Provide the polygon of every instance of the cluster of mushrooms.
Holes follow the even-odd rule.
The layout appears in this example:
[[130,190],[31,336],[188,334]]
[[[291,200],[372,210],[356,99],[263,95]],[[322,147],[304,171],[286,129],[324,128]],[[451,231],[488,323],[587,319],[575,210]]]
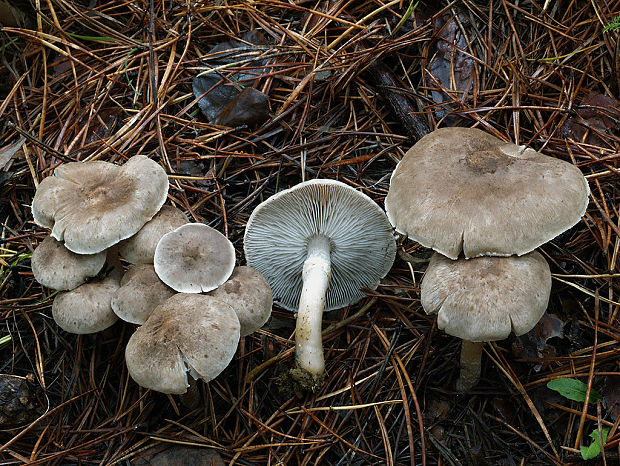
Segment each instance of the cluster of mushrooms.
[[[79,334],[95,333],[112,325],[118,318],[140,325],[128,342],[125,355],[130,376],[141,386],[166,393],[185,393],[189,385],[187,374],[208,381],[216,377],[232,360],[241,336],[252,333],[267,321],[271,313],[272,297],[270,287],[260,273],[251,267],[235,267],[235,252],[232,243],[218,231],[200,223],[189,223],[183,212],[171,206],[164,206],[169,186],[167,174],[157,163],[138,154],[121,166],[101,161],[67,163],[56,168],[53,176],[45,178],[38,186],[32,205],[34,222],[52,231],[33,252],[31,263],[34,276],[42,285],[59,291],[53,302],[52,311],[56,323],[66,331]],[[121,258],[131,265],[124,274]]]
[[589,189],[586,179],[574,165],[539,153],[532,149],[507,143],[478,129],[443,128],[426,135],[407,152],[394,171],[385,204],[388,217],[398,232],[437,252],[432,256],[421,285],[421,304],[428,314],[437,314],[437,326],[449,334],[462,339],[461,372],[456,388],[460,391],[469,391],[479,380],[483,342],[504,339],[513,331],[517,336],[531,331],[547,308],[551,287],[551,274],[547,262],[535,249],[576,224],[584,214],[588,205]]
[[[164,205],[169,187],[166,173],[158,164],[143,156],[135,156],[121,167],[104,161],[69,163],[58,167],[38,188],[32,206],[34,221],[52,232],[33,253],[32,268],[37,281],[60,292],[53,302],[53,317],[63,329],[77,334],[101,331],[119,318],[140,325],[126,347],[126,361],[131,376],[142,386],[166,393],[185,393],[188,385],[187,373],[207,381],[217,376],[233,358],[240,337],[252,333],[268,320],[273,302],[297,314],[295,338],[297,367],[291,374],[303,389],[316,390],[323,382],[325,367],[321,332],[322,312],[343,308],[364,298],[363,288],[374,289],[391,268],[396,254],[394,230],[435,251],[421,285],[421,303],[427,313],[438,313],[438,328],[463,339],[458,391],[469,391],[479,380],[482,343],[525,333],[532,329],[547,308],[551,287],[551,274],[546,260],[534,249],[576,224],[587,209],[589,190],[587,182],[577,167],[524,147],[506,143],[478,129],[443,128],[426,135],[405,154],[392,175],[384,212],[372,199],[350,186],[334,180],[309,180],[274,195],[255,208],[246,225],[244,250],[248,266],[235,268],[235,248],[222,234],[203,224],[189,223],[182,211]],[[132,265],[124,275],[120,257]]]

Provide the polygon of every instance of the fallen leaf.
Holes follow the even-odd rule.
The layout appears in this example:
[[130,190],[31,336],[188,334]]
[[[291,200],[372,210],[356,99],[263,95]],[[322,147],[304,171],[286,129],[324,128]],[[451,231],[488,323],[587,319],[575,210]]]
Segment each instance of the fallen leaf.
[[[265,72],[266,61],[257,56],[261,49],[259,45],[264,45],[265,41],[261,34],[255,31],[250,31],[241,38],[250,45],[241,41],[233,40],[218,44],[210,50],[208,55],[212,57],[208,60],[206,69],[198,74],[193,80],[192,86],[195,97],[199,98],[198,103],[200,110],[212,123],[227,126],[256,125],[268,120],[268,96],[252,87],[252,83]],[[232,64],[237,67],[244,67],[244,72],[229,72],[218,67]],[[240,99],[240,103],[235,103],[236,99]]]
[[14,143],[1,147],[0,148],[0,169],[3,169],[9,162],[13,157],[21,148],[25,142],[25,138],[21,138]]
[[566,120],[562,128],[564,137],[569,138],[589,144],[600,146],[606,146],[605,142],[601,134],[619,136],[620,114],[618,101],[608,96],[592,92],[588,92],[580,101],[575,109],[575,113]]
[[[459,23],[464,26],[469,25],[469,19],[457,8],[453,8],[454,13],[449,11],[437,17],[434,21],[435,31],[434,36],[435,44],[431,47],[430,60],[426,68],[434,79],[441,87],[452,91],[460,97],[472,88],[474,72],[474,64],[473,59],[461,51],[469,49],[467,43],[461,31]],[[437,86],[431,93],[431,97],[436,104],[444,104],[434,106],[434,113],[439,120],[443,118],[454,108],[453,99]],[[455,117],[447,118],[446,124],[451,125],[455,124]]]
[[[559,378],[551,380],[547,383],[547,387],[559,393],[564,397],[570,400],[580,402],[585,402],[585,398],[587,391],[587,385],[579,380],[570,378]],[[599,393],[592,389],[590,392],[589,401],[590,403],[594,403],[603,399]]]

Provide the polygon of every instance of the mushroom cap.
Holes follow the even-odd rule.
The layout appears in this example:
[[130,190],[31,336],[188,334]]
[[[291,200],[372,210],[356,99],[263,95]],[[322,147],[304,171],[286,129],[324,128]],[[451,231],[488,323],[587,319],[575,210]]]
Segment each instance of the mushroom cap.
[[92,254],[100,252],[138,232],[142,226],[158,212],[167,198],[168,180],[165,171],[155,162],[142,155],[136,155],[127,161],[123,166],[101,161],[67,163],[56,168],[53,176],[45,178],[39,185],[33,200],[32,209],[34,221],[41,226],[52,229],[51,235],[59,241],[63,241],[68,249],[78,254]]
[[142,264],[144,265],[131,266],[121,280],[120,286],[113,295],[111,302],[111,306],[115,314],[123,320],[132,323],[141,325],[145,322],[152,311],[159,305],[177,293],[163,283],[156,274],[153,265],[149,264]]
[[157,244],[163,235],[172,231],[188,222],[187,216],[180,210],[171,206],[163,206],[160,211],[139,230],[136,234],[120,243],[119,250],[122,257],[132,264],[153,264],[155,251]]
[[223,285],[212,291],[210,295],[230,305],[235,311],[240,322],[240,332],[242,337],[251,334],[265,324],[270,317],[273,303],[271,288],[262,274],[252,267],[246,266],[235,267],[231,276]]
[[387,215],[398,232],[455,260],[462,250],[466,258],[488,255],[521,255],[531,251],[576,224],[584,214],[588,205],[589,187],[580,170],[572,164],[503,141],[478,129],[452,127],[439,129],[421,138],[405,155],[392,174],[390,188],[385,201]]
[[82,284],[73,290],[59,293],[53,301],[52,312],[55,322],[64,330],[71,333],[80,334],[96,333],[109,327],[115,323],[118,318],[112,309],[110,304],[113,295],[119,286],[118,278],[113,273],[102,281],[98,281]]
[[48,235],[34,251],[31,258],[31,268],[35,278],[42,285],[55,290],[72,290],[85,282],[87,278],[94,277],[102,268],[106,260],[105,252],[89,255],[82,255],[74,253],[66,248],[62,243]]
[[437,253],[432,256],[421,285],[421,303],[427,314],[438,314],[437,323],[438,327],[447,333],[467,341],[478,342],[500,340],[506,338],[512,330],[516,335],[522,335],[532,329],[543,315],[548,303],[551,287],[551,274],[548,264],[537,251],[521,256],[499,257],[482,257],[470,259],[451,260]]
[[209,382],[226,368],[234,356],[240,337],[240,324],[234,310],[227,304],[211,296],[205,295],[180,293],[173,296],[155,309],[144,324],[131,337],[127,345],[125,354],[127,367],[132,378],[141,386],[165,393],[185,393],[187,389],[187,371]]
[[244,239],[244,249],[248,265],[254,267],[264,276],[271,287],[275,302],[289,311],[297,311],[303,283],[302,273],[309,240],[321,235],[330,239],[331,279],[326,293],[325,312],[357,302],[365,296],[361,288],[376,288],[378,281],[388,273],[395,259],[396,246],[392,228],[383,210],[369,197],[344,183],[332,180],[310,180],[274,195],[256,207],[247,223]]
[[204,224],[198,223],[188,223],[164,235],[158,243],[155,251],[154,262],[155,271],[162,281],[175,290],[182,293],[197,293],[211,291],[226,281],[231,275],[235,265],[235,250],[231,242],[223,235],[216,230]]

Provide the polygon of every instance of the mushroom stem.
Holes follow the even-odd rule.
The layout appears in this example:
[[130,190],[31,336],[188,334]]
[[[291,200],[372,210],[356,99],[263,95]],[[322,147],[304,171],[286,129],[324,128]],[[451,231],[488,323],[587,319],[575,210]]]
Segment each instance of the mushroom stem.
[[474,342],[463,340],[462,345],[460,359],[460,376],[456,383],[456,390],[462,393],[470,391],[479,381],[481,370],[481,361],[483,342]]
[[299,303],[298,313],[296,323],[296,361],[300,369],[312,377],[315,386],[319,386],[322,382],[325,366],[323,352],[321,328],[323,311],[325,306],[325,297],[331,275],[330,246],[329,239],[323,236],[317,236],[310,239],[303,268],[303,285]]

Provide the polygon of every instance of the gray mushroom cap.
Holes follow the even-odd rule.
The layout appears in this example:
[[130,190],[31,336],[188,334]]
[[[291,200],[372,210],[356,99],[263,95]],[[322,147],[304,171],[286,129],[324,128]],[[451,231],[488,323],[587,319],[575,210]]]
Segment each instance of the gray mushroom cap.
[[248,265],[257,269],[266,279],[272,290],[274,301],[287,310],[297,311],[303,283],[302,272],[309,241],[318,236],[328,237],[330,243],[331,277],[326,295],[325,312],[357,302],[365,296],[361,288],[376,288],[378,281],[387,274],[394,261],[396,249],[392,228],[383,210],[368,196],[341,182],[330,180],[311,180],[277,193],[255,208],[247,223],[244,239],[244,249]]
[[115,292],[111,301],[111,306],[115,314],[123,320],[132,323],[142,325],[156,307],[174,295],[176,292],[166,285],[160,280],[151,264],[143,264],[145,265],[131,266],[121,279],[120,286]]
[[99,332],[113,325],[118,319],[110,305],[113,294],[119,287],[118,277],[109,276],[103,280],[83,284],[73,290],[59,293],[53,301],[52,312],[55,322],[65,331],[77,334],[87,334]]
[[39,185],[33,200],[32,207],[33,218],[36,223],[52,230],[51,235],[59,241],[63,241],[68,249],[79,254],[92,254],[100,252],[138,232],[143,225],[157,213],[167,198],[168,180],[165,171],[155,162],[142,155],[136,155],[127,161],[123,166],[101,161],[67,163],[56,168],[53,176],[45,178]]
[[508,144],[478,129],[454,128],[438,129],[420,139],[405,155],[393,172],[389,191],[385,201],[387,215],[398,232],[454,260],[463,251],[466,258],[488,255],[521,255],[531,251],[576,224],[584,214],[588,205],[589,187],[580,170],[571,164],[513,144]]
[[89,255],[82,255],[71,252],[60,242],[48,235],[33,252],[31,260],[31,266],[35,279],[42,285],[55,290],[72,290],[85,282],[88,278],[93,277],[101,270],[106,260],[105,252]]
[[506,338],[512,330],[517,336],[526,333],[534,327],[544,313],[548,303],[551,287],[551,274],[548,264],[540,254],[535,251],[522,256],[498,257],[482,257],[471,259],[460,259],[453,261],[437,253],[432,256],[421,285],[421,302],[424,309],[428,314],[437,314],[437,326],[447,333],[467,341],[480,342],[499,340]]
[[119,250],[122,257],[132,264],[153,264],[155,251],[158,242],[163,236],[188,222],[187,216],[180,210],[171,206],[163,206],[160,211],[139,230],[136,234],[120,243]]
[[127,345],[125,354],[127,367],[132,378],[141,386],[165,393],[185,393],[187,389],[187,371],[205,381],[210,381],[226,368],[234,356],[240,337],[240,324],[234,310],[227,304],[211,296],[206,295],[178,293],[156,308],[143,325],[131,337]]
[[198,223],[188,223],[163,236],[157,245],[154,258],[154,265],[156,273],[164,283],[180,293],[197,293],[211,291],[226,281],[231,275],[235,265],[235,251],[231,242],[223,235],[216,230],[204,224]]
[[252,267],[246,266],[239,266],[234,269],[232,274],[226,282],[209,294],[214,297],[229,304],[235,311],[240,322],[240,330],[241,336],[249,335],[264,325],[270,317],[273,303],[271,289],[262,274]]

